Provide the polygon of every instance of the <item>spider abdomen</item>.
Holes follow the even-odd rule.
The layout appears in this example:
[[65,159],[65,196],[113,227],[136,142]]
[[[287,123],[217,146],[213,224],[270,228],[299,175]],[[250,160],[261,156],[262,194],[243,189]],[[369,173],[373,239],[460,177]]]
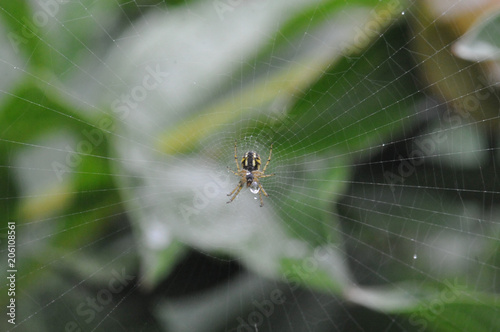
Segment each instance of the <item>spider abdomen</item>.
[[248,151],[244,156],[241,161],[242,167],[245,170],[252,172],[258,170],[261,164],[261,160],[259,155],[256,152],[252,151]]

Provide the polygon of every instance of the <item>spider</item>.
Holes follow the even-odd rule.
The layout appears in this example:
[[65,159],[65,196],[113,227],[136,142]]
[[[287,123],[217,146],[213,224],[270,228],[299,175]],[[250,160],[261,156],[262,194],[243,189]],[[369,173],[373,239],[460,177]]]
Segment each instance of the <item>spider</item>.
[[274,176],[275,174],[271,174],[265,175],[265,171],[271,160],[272,148],[272,143],[271,145],[268,159],[262,171],[260,171],[261,161],[260,155],[253,151],[247,151],[241,160],[242,169],[240,169],[240,164],[238,163],[237,150],[237,143],[235,139],[234,156],[237,167],[237,173],[229,168],[235,175],[240,177],[240,181],[233,191],[226,196],[230,196],[233,195],[227,203],[231,203],[239,193],[245,184],[250,190],[253,194],[259,193],[260,201],[260,207],[264,206],[263,205],[262,193],[267,197],[269,197],[258,179]]

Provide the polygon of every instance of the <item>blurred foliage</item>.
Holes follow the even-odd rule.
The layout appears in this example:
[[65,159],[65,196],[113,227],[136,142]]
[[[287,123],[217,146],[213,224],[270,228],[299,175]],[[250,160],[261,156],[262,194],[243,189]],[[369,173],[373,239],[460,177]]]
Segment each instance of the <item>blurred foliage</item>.
[[[59,330],[234,331],[256,311],[275,303],[260,331],[387,330],[490,331],[498,327],[498,204],[499,182],[496,165],[498,145],[498,37],[500,20],[494,4],[445,9],[425,0],[412,5],[394,0],[237,2],[166,1],[16,1],[0,4],[0,175],[2,180],[0,205],[7,221],[17,222],[18,262],[18,329],[48,331]],[[263,184],[270,195],[263,208],[249,211],[247,203],[256,203],[247,195],[226,206],[226,195],[238,180],[223,173],[228,165],[234,168],[233,147],[236,138],[239,153],[257,146],[263,158],[273,142],[272,177]],[[133,107],[123,108],[123,98],[141,92],[148,94]],[[271,302],[270,295],[279,293],[287,302]],[[464,20],[464,13],[473,13],[480,23]],[[215,198],[207,200],[199,194],[213,189]],[[7,253],[5,235],[1,236],[1,253]],[[100,299],[101,308],[89,306],[91,299]],[[14,328],[1,320],[2,331]]]

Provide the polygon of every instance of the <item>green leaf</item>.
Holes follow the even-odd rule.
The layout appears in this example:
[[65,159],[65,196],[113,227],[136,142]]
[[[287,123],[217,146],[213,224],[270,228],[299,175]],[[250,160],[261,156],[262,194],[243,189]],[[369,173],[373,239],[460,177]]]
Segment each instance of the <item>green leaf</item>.
[[417,86],[413,82],[410,64],[406,59],[410,57],[404,46],[406,42],[401,36],[401,27],[396,26],[389,31],[365,52],[362,58],[352,61],[345,58],[322,76],[293,107],[290,112],[290,125],[277,130],[287,137],[287,142],[296,147],[301,142],[306,142],[308,149],[319,151],[332,148],[344,153],[352,151],[369,152],[369,148],[378,146],[399,134],[410,125],[414,114],[413,104],[422,98]]
[[[399,13],[396,9],[387,10],[392,2],[376,2],[378,7],[346,6],[336,0],[326,3],[281,1],[267,4],[266,8],[248,14],[249,7],[236,8],[221,19],[210,3],[200,3],[188,8],[177,8],[165,19],[161,16],[149,16],[147,25],[135,27],[142,38],[129,41],[120,52],[109,56],[115,72],[125,72],[129,95],[156,71],[159,85],[147,93],[147,98],[123,113],[116,112],[119,122],[118,137],[129,138],[114,140],[118,156],[128,162],[117,168],[134,221],[134,228],[143,247],[142,259],[148,267],[163,266],[165,276],[171,270],[164,262],[168,250],[175,258],[183,252],[169,246],[179,242],[205,252],[241,257],[247,267],[263,275],[279,279],[313,257],[316,249],[323,246],[333,246],[332,253],[303,284],[326,291],[340,292],[349,284],[350,276],[343,259],[342,243],[334,206],[349,179],[351,158],[341,156],[345,147],[329,149],[330,159],[323,155],[325,146],[332,147],[331,140],[300,141],[306,133],[324,135],[339,127],[350,129],[339,143],[351,136],[356,148],[366,147],[375,136],[379,141],[402,130],[412,99],[408,98],[403,105],[395,102],[415,92],[413,85],[394,91],[390,90],[408,81],[406,76],[394,83],[394,76],[387,78],[389,85],[380,90],[381,73],[393,69],[394,75],[401,75],[407,69],[387,66],[365,80],[373,89],[360,85],[356,93],[369,96],[358,114],[341,105],[337,111],[355,115],[359,120],[374,112],[371,104],[379,93],[378,115],[363,122],[371,136],[359,137],[359,127],[351,126],[349,115],[332,125],[334,113],[330,111],[332,99],[324,98],[305,117],[300,115],[317,95],[337,96],[331,82],[342,73],[348,73],[341,80],[347,89],[359,81],[358,76],[374,70],[370,61],[360,61],[352,68],[345,56],[347,46],[360,51],[368,46],[379,34],[369,35],[350,20],[340,18],[348,10],[365,22],[378,23],[378,32],[382,33]],[[233,147],[236,138],[239,152],[256,148],[264,157],[271,143],[275,142],[273,156],[268,172],[277,175],[261,181],[270,198],[264,197],[264,207],[259,209],[258,198],[245,189],[229,206],[227,195],[239,180],[226,170],[228,166],[234,167]],[[372,61],[381,62],[387,59],[388,46],[381,43],[374,47]],[[293,40],[309,44],[297,53],[291,45]],[[161,270],[157,269],[149,279],[153,285],[161,280]],[[158,237],[166,240],[154,250],[147,249]],[[315,35],[327,36],[332,44],[341,43],[342,47],[336,48]],[[257,68],[241,68],[234,63],[257,64]],[[304,131],[299,127],[312,118],[314,123]],[[228,139],[225,130],[236,130],[235,138]],[[130,57],[123,61],[122,50],[130,50]],[[387,37],[387,41],[399,37],[398,30]],[[347,23],[349,34],[337,28]],[[149,64],[139,68],[130,68],[133,63]],[[382,20],[378,15],[383,8],[387,14]],[[235,84],[230,77],[240,77],[241,83]],[[177,29],[184,31],[182,40],[178,39]],[[199,13],[207,20],[201,21],[194,13]],[[284,113],[277,109],[277,105],[284,105]],[[252,137],[251,130],[261,133],[256,137]],[[345,96],[348,91],[340,89],[338,93]],[[303,169],[289,165],[309,165]],[[362,42],[355,38],[364,33]],[[289,116],[293,125],[285,123]],[[252,213],[240,213],[251,208]],[[307,28],[306,36],[300,27]],[[297,151],[291,150],[292,143]]]
[[460,330],[475,331],[491,331],[492,326],[499,326],[500,322],[498,315],[500,308],[500,300],[496,295],[477,292],[459,285],[458,288],[456,282],[445,281],[445,287],[435,291],[434,294],[420,299],[418,306],[407,313],[410,324],[416,328],[421,329],[425,329],[430,328],[435,331],[439,331],[448,332]]
[[[342,22],[342,28],[350,32],[345,34],[337,29],[337,25],[330,22],[345,8],[337,1],[328,1],[320,5],[304,6],[303,11],[285,21],[284,27],[276,31],[270,31],[274,36],[270,47],[265,46],[254,57],[248,56],[247,63],[262,62],[259,71],[267,74],[260,76],[251,71],[242,73],[253,78],[238,91],[229,90],[227,95],[200,109],[193,115],[174,127],[169,127],[161,139],[161,144],[158,148],[167,153],[179,153],[191,149],[206,136],[213,134],[221,124],[227,124],[232,122],[243,114],[257,117],[267,109],[267,113],[276,113],[272,104],[294,102],[297,96],[301,97],[303,91],[309,91],[315,98],[336,89],[335,94],[330,97],[324,98],[325,102],[333,102],[327,98],[336,98],[345,92],[332,84],[331,78],[347,70],[352,70],[353,75],[359,66],[368,73],[373,70],[369,60],[364,60],[352,69],[346,61],[337,64],[341,57],[354,51],[360,52],[380,36],[372,30],[377,26],[381,34],[403,7],[402,3],[362,1],[351,3],[352,9],[360,9],[354,5],[378,5],[374,8],[362,14],[356,13],[360,22],[366,20],[367,24],[361,30],[357,24]],[[332,48],[312,38],[306,42],[312,44],[302,52],[295,52],[289,45],[295,40],[305,43],[301,26],[308,29],[308,35],[328,34],[333,42],[341,46]],[[381,89],[376,85],[378,91],[371,91],[371,97],[382,95],[402,83],[407,84],[409,75],[403,75],[403,69],[386,63],[373,78],[378,80],[380,74],[386,74],[387,70],[393,70],[395,75],[402,75],[402,80]],[[384,47],[383,43],[379,43],[377,59],[386,59],[387,54],[380,54],[391,50]],[[393,100],[402,96],[390,95],[390,106],[403,107]],[[306,95],[302,100],[305,107],[310,108],[311,102]],[[272,58],[289,60],[273,64]],[[327,85],[313,84],[321,78]],[[372,118],[367,121],[374,125],[380,124]],[[318,111],[323,112],[325,108],[318,104]],[[366,91],[365,86],[354,92]],[[349,76],[345,80],[347,84],[353,77]],[[368,30],[367,23],[374,23]],[[406,95],[407,91],[401,90],[402,95]],[[206,117],[211,118],[210,122],[206,122]],[[395,45],[397,50],[403,45]],[[372,100],[368,100],[363,104],[368,104]],[[391,114],[391,121],[396,121]],[[409,90],[414,85],[410,83]],[[326,70],[333,67],[331,72]],[[294,111],[291,110],[292,120]],[[278,111],[277,118],[281,117]],[[407,55],[399,53],[402,57]],[[384,117],[381,121],[388,120]]]
[[[27,81],[18,86],[5,102],[0,113],[0,128],[2,135],[0,142],[0,157],[2,165],[14,165],[11,169],[2,168],[8,175],[3,197],[2,204],[8,204],[9,218],[39,225],[39,236],[59,245],[71,247],[78,246],[106,229],[106,224],[99,221],[121,211],[118,193],[113,183],[107,157],[108,153],[107,138],[103,131],[80,118],[56,95],[39,89],[37,85]],[[55,218],[52,222],[46,221]]]
[[471,26],[468,30],[453,46],[453,50],[456,55],[464,59],[472,61],[499,60],[500,58],[500,11],[492,12],[488,12],[485,16],[477,19],[476,23]]
[[396,314],[407,318],[409,325],[419,331],[427,330],[448,332],[461,330],[474,331],[491,331],[491,326],[498,326],[500,322],[498,315],[500,308],[500,299],[495,295],[473,291],[461,284],[456,279],[453,281],[445,280],[440,287],[432,287],[428,285],[409,282],[392,284],[391,286],[383,286],[358,288],[354,287],[346,292],[346,297],[354,302],[377,311]]
[[12,52],[18,56],[24,54],[27,60],[28,55],[33,64],[41,64],[40,54],[37,50],[38,44],[40,41],[35,34],[40,31],[35,26],[32,21],[33,15],[33,8],[30,6],[31,2],[21,0],[19,1],[10,1],[3,3],[0,9],[0,16],[6,28],[6,41],[2,48]]

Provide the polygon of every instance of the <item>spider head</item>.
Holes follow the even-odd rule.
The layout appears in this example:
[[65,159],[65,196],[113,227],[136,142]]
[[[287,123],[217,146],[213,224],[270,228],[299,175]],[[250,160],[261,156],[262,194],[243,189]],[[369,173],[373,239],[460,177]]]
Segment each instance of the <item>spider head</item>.
[[250,187],[251,185],[254,181],[254,177],[252,173],[251,172],[247,172],[246,175],[246,181],[247,187]]

